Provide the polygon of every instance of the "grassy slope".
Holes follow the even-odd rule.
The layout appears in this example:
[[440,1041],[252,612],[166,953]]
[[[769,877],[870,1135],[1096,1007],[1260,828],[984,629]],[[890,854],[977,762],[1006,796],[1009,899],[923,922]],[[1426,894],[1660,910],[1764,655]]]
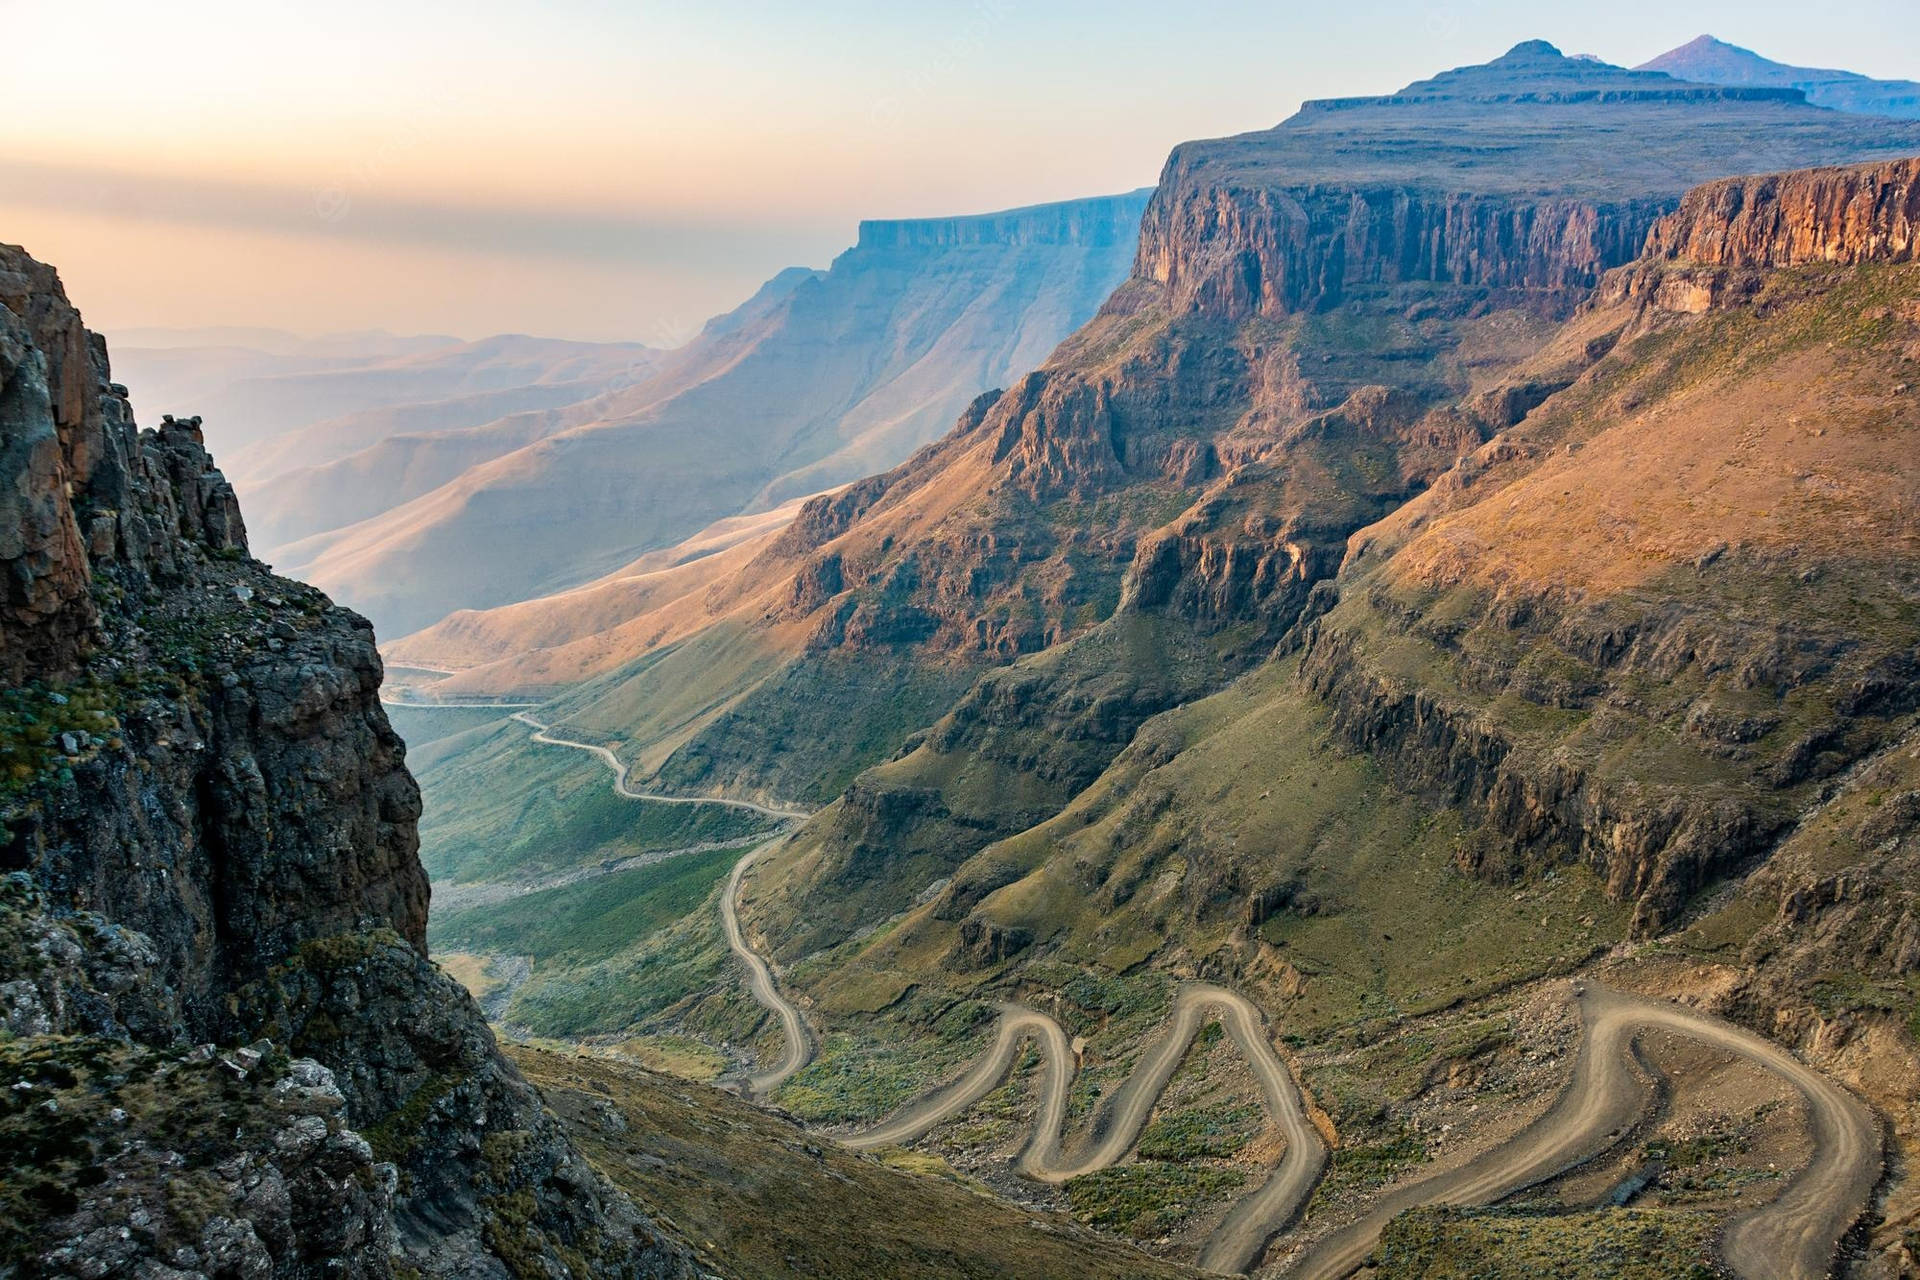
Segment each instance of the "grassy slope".
[[1165,617],[1131,613],[1111,619],[1078,639],[981,678],[953,711],[912,740],[912,749],[860,775],[858,787],[773,855],[778,867],[766,878],[804,887],[775,904],[768,930],[792,959],[908,909],[917,894],[954,871],[999,833],[1021,830],[1055,813],[1100,772],[1123,744],[1129,721],[1110,709],[1175,705],[1219,685],[1232,664],[1222,655],[1247,644],[1249,628],[1235,628],[1204,637]]
[[[1725,796],[1784,816],[1820,790],[1793,780],[1773,798],[1764,771],[1811,738],[1814,780],[1895,739],[1905,712],[1844,709],[1878,660],[1915,647],[1911,437],[1915,402],[1895,390],[1914,349],[1914,268],[1781,273],[1750,308],[1675,323],[1629,346],[1435,492],[1356,540],[1362,551],[1324,631],[1353,638],[1367,672],[1422,690],[1512,743],[1526,768],[1574,760],[1606,782]],[[912,994],[894,1006],[864,995],[844,1024],[897,1044],[927,1032],[913,1013],[948,998],[1059,992],[1066,974],[1139,972],[1136,965],[1225,978],[1268,1006],[1343,1140],[1331,1194],[1379,1185],[1432,1154],[1395,1127],[1443,1065],[1507,1059],[1512,989],[1583,964],[1627,935],[1629,908],[1587,868],[1555,856],[1516,861],[1479,812],[1418,790],[1419,778],[1354,749],[1289,660],[1269,664],[1219,695],[1153,720],[1100,781],[1055,817],[970,857],[941,896],[789,968],[830,1026],[843,991]],[[1904,1108],[1912,1080],[1894,1070],[1913,988],[1885,974],[1903,934],[1840,954],[1764,935],[1793,884],[1832,897],[1834,877],[1891,849],[1870,808],[1915,808],[1892,754],[1852,800],[1846,824],[1804,826],[1788,868],[1731,897],[1680,942],[1729,966],[1769,959],[1792,976],[1779,990],[1821,1002],[1822,1015],[1877,1014],[1892,1030],[1852,1065]],[[784,939],[814,861],[801,841],[750,885],[751,917]],[[1556,1231],[1604,1241],[1618,1223],[1474,1226],[1462,1247],[1514,1265]],[[1686,641],[1608,665],[1574,651],[1610,623]],[[1016,939],[1011,960],[982,964],[957,944],[968,916]],[[1122,1062],[1135,1045],[1096,1026],[1090,1050]],[[1521,1109],[1555,1086],[1544,1076],[1512,1095]],[[1691,1225],[1664,1218],[1649,1229],[1693,1241]],[[1535,607],[1500,623],[1499,604],[1518,597]],[[1629,965],[1617,977],[1645,983],[1649,970]]]
[[947,1172],[903,1170],[808,1138],[799,1128],[717,1091],[599,1060],[516,1049],[512,1053],[598,1166],[700,1250],[708,1266],[738,1280],[786,1280],[791,1277],[870,1277],[874,1280],[939,1280],[950,1277],[1044,1280],[1070,1275],[1091,1280],[1165,1280],[1199,1273],[1147,1257],[1126,1247],[981,1194]]
[[529,742],[529,730],[519,722],[503,721],[442,744],[459,746],[418,771],[426,809],[421,825],[422,860],[435,880],[472,881],[519,878],[654,850],[681,848],[710,841],[748,838],[767,824],[755,814],[716,806],[652,805],[626,800],[611,791],[611,774],[602,762],[582,752]]
[[703,904],[743,851],[735,847],[699,852],[489,904],[435,916],[429,942],[476,952],[530,955],[540,964],[579,965],[604,960],[680,920]]
[[[1577,847],[1605,869],[1615,894],[1642,899],[1643,925],[1663,925],[1706,878],[1774,840],[1828,779],[1896,736],[1910,711],[1903,673],[1920,638],[1920,535],[1909,516],[1920,496],[1910,455],[1920,404],[1901,392],[1920,270],[1904,267],[1776,272],[1750,304],[1678,321],[1626,342],[1579,384],[1482,454],[1487,462],[1412,503],[1366,535],[1372,543],[1343,578],[1341,603],[1323,622],[1316,681],[1351,705],[1355,689],[1383,707],[1417,692],[1425,716],[1499,748],[1501,778],[1529,779],[1552,812],[1499,817],[1511,829],[1529,825],[1527,857],[1565,856]],[[1433,746],[1386,742],[1398,771],[1424,785],[1453,786]],[[1482,799],[1465,786],[1468,806],[1492,815],[1502,793]]]
[[[1619,934],[1625,918],[1589,875],[1571,867],[1517,893],[1457,871],[1453,854],[1476,837],[1456,816],[1395,792],[1365,759],[1346,753],[1328,739],[1324,712],[1298,687],[1289,661],[1272,664],[1219,695],[1153,721],[1110,771],[1057,818],[982,852],[954,876],[962,886],[975,874],[1003,882],[974,908],[985,919],[1032,934],[1032,953],[1096,971],[1123,972],[1148,960],[1180,972],[1225,963],[1265,989],[1287,1032],[1307,1037],[1370,1018],[1416,1015],[1546,972],[1568,969]],[[863,944],[794,970],[795,979],[827,988],[843,982],[843,968],[897,973],[928,985],[984,990],[1012,978],[1023,961],[972,971],[947,964],[959,924],[940,918],[937,900]],[[1287,905],[1250,928],[1247,899],[1285,886]]]
[[1566,1215],[1533,1215],[1483,1211],[1417,1210],[1396,1219],[1382,1240],[1378,1280],[1712,1280],[1722,1274],[1713,1263],[1712,1242],[1717,1225],[1712,1214],[1625,1209]]

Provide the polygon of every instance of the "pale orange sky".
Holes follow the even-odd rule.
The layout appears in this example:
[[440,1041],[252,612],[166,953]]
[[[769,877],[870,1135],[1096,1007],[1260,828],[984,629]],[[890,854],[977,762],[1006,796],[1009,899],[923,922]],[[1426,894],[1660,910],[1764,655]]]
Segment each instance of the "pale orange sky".
[[694,2],[334,0],[331,4],[0,0],[12,50],[0,131],[0,237],[57,264],[94,327],[268,325],[308,332],[375,327],[470,336],[513,330],[576,337],[678,342],[784,265],[823,265],[851,241],[859,217],[962,213],[1147,186],[1174,142],[1273,125],[1307,97],[1382,91],[1535,37],[1632,64],[1708,30],[1782,60],[1920,77],[1920,18],[1910,0],[1859,0],[1808,24],[1802,3],[1626,0],[1600,9],[1505,0],[1364,0],[1352,5],[972,0],[911,6],[842,0],[801,7],[744,0]]

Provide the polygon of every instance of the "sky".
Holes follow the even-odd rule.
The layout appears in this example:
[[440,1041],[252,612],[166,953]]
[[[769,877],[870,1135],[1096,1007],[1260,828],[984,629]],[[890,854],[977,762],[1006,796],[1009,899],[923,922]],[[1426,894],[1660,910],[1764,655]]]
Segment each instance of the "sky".
[[1910,0],[1777,0],[1684,0],[1239,3],[1060,0],[827,0],[809,5],[748,0],[334,0],[296,4],[265,0],[0,0],[11,49],[0,122],[0,236],[57,265],[93,328],[267,326],[308,333],[376,328],[475,337],[498,331],[675,345],[785,265],[824,266],[853,240],[859,219],[967,213],[1150,186],[1174,143],[1270,127],[1308,98],[1382,92],[1534,38],[1631,66],[1706,32],[1782,61],[1920,80],[1920,5]]

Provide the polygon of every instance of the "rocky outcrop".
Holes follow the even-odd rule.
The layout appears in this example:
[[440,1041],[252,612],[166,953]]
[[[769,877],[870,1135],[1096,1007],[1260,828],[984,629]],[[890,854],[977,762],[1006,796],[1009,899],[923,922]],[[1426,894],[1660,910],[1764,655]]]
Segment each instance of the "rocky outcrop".
[[[1687,86],[1667,76],[1563,57],[1550,45],[1534,40],[1483,66],[1460,68],[1386,96],[1307,103],[1300,114],[1269,132],[1176,147],[1144,217],[1135,276],[1166,286],[1177,308],[1237,319],[1327,310],[1370,288],[1424,284],[1586,292],[1608,270],[1636,258],[1651,224],[1694,184],[1760,166],[1777,167],[1785,154],[1806,165],[1893,154],[1920,146],[1915,126],[1839,119],[1809,108],[1793,88]],[[1628,132],[1636,148],[1622,153],[1614,139]],[[1435,126],[1451,126],[1452,138],[1438,139]]]
[[205,454],[198,422],[176,423],[170,417],[159,431],[137,438],[125,389],[108,380],[104,343],[85,329],[52,270],[14,246],[0,245],[0,463],[7,485],[0,492],[0,554],[8,569],[1,620],[7,645],[0,651],[9,684],[74,670],[99,620],[90,575],[94,564],[117,566],[141,580],[167,581],[182,573],[182,542],[217,551],[244,549],[245,535],[233,493]]
[[1655,225],[1646,247],[1651,260],[1744,270],[1764,270],[1820,263],[1843,264],[1911,262],[1920,254],[1920,158],[1885,163],[1772,174],[1717,182],[1690,191],[1678,210]]
[[[12,874],[0,899],[1,1009],[10,1068],[60,1094],[38,1111],[10,1095],[4,1117],[9,1150],[59,1152],[57,1183],[4,1238],[5,1266],[45,1275],[99,1276],[691,1275],[688,1259],[586,1166],[496,1048],[476,1007],[424,954],[428,886],[417,856],[418,793],[377,698],[382,671],[368,623],[250,559],[232,490],[211,463],[195,420],[137,433],[124,390],[110,381],[104,345],[85,331],[50,268],[0,250],[0,512],[8,588],[0,635],[11,687],[0,710],[0,867]],[[173,1093],[126,1089],[129,1076],[169,1081]]]

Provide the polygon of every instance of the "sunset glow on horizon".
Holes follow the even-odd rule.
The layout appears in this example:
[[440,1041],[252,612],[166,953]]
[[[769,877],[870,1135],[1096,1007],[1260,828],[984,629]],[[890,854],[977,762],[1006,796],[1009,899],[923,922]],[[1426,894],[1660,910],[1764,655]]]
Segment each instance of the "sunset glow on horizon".
[[1636,0],[1595,13],[1496,0],[1449,9],[1404,2],[1352,6],[1051,4],[1042,12],[997,0],[902,9],[864,0],[798,8],[764,3],[341,3],[320,9],[288,4],[8,4],[22,57],[10,70],[9,112],[0,128],[0,238],[59,265],[94,327],[260,325],[309,332],[371,327],[472,336],[502,331],[674,344],[785,265],[823,266],[851,242],[859,218],[959,214],[1149,186],[1176,142],[1272,126],[1309,97],[1380,92],[1534,37],[1632,65],[1708,30],[1782,61],[1920,78],[1920,18],[1906,0],[1867,0],[1800,28],[1733,2],[1680,6]]

